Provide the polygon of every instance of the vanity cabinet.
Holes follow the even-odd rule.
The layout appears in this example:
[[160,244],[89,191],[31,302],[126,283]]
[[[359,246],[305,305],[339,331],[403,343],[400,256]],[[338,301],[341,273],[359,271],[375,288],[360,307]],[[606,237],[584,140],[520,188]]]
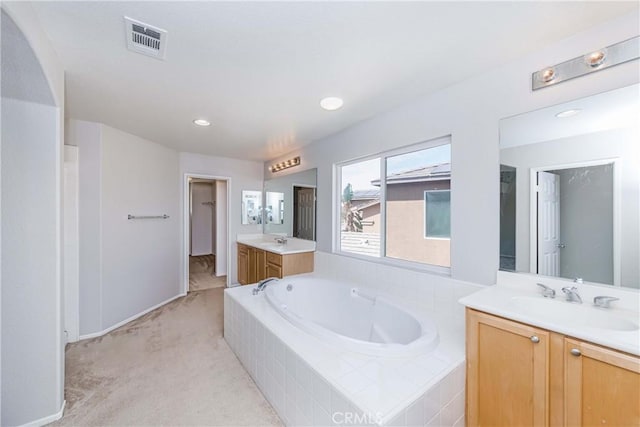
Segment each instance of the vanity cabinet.
[[266,278],[266,251],[243,244],[238,244],[238,259],[237,263],[238,269],[238,281],[241,285],[255,283]]
[[249,247],[242,244],[237,244],[237,270],[238,282],[241,284],[247,284],[249,276]]
[[466,314],[467,390],[466,420],[468,426],[559,425],[571,426],[588,425],[640,425],[640,361],[638,357],[521,323],[467,308]]
[[238,243],[238,282],[243,285],[256,283],[268,277],[276,277],[280,278],[290,275],[312,272],[314,267],[314,256],[313,252],[308,252],[289,254],[277,254],[247,245]]
[[467,310],[467,422],[469,426],[516,426],[547,425],[548,413],[548,371],[549,333],[543,330],[472,310]]
[[564,396],[566,425],[596,425],[623,426],[640,425],[640,358],[572,338],[565,338],[565,391]]

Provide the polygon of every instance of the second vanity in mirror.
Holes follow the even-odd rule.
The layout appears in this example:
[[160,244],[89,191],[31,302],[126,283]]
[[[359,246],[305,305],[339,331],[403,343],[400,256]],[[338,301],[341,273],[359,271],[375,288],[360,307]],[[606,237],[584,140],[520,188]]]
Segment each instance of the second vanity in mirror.
[[[312,272],[314,267],[316,202],[316,169],[312,169],[276,177],[265,182],[264,192],[243,192],[243,219],[248,224],[262,224],[263,234],[239,235],[237,240],[238,248],[238,283],[243,284],[252,284],[269,277],[282,277],[290,275]],[[255,217],[250,213],[257,213]]]

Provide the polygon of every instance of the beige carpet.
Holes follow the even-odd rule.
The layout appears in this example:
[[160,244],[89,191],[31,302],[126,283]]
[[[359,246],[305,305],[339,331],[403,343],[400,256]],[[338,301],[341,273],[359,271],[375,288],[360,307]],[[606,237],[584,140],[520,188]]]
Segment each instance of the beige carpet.
[[282,425],[280,420],[223,339],[223,288],[190,293],[102,337],[71,344],[66,349],[66,382],[65,393],[67,408],[63,418],[54,424],[81,426],[102,425],[133,426],[152,425],[251,426]]
[[226,287],[226,276],[215,277],[215,255],[205,255],[203,256],[189,256],[189,291],[195,291],[220,287]]

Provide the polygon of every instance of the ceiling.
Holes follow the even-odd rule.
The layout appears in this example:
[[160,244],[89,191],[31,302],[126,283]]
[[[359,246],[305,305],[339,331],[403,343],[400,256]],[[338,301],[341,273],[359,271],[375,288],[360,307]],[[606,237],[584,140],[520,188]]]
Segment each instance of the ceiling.
[[[629,86],[537,110],[503,119],[500,123],[500,149],[510,148],[534,143],[552,141],[558,139],[622,128],[639,127],[638,119],[640,115],[640,85],[635,84]],[[579,113],[563,118],[555,116],[559,113],[573,110]]]
[[[66,69],[66,116],[100,122],[179,150],[244,159],[266,160],[298,148],[418,96],[446,87],[638,7],[636,2],[210,2],[32,2]],[[166,60],[162,61],[132,52],[126,49],[124,15],[168,31]],[[344,107],[336,112],[323,111],[318,102],[325,96],[344,97]],[[210,119],[212,126],[199,129],[191,121],[196,118]]]

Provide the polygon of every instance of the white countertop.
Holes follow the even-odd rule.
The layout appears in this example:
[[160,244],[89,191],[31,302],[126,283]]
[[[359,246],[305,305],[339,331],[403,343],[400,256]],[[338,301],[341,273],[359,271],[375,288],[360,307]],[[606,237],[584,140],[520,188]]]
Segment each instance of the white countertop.
[[286,237],[287,242],[283,244],[276,243],[276,239],[284,236],[265,234],[238,234],[236,242],[281,255],[283,255],[310,252],[314,252],[317,244],[313,241],[289,237]]
[[[567,322],[550,320],[551,315],[532,313],[526,303],[543,307],[549,307],[549,311],[553,311],[560,316],[570,313],[577,309],[585,313],[584,319],[612,316],[621,321],[636,325],[640,323],[639,314],[634,300],[638,298],[638,293],[622,292],[612,289],[607,293],[595,292],[600,295],[613,295],[621,297],[620,304],[613,303],[611,308],[597,308],[593,306],[592,301],[593,288],[585,285],[579,287],[584,303],[578,307],[568,307],[574,304],[565,301],[564,295],[558,288],[556,298],[552,300],[544,298],[535,283],[523,286],[496,285],[462,298],[458,301],[467,307],[524,323],[636,355],[640,355],[640,329],[630,330],[614,330],[585,324],[579,320]],[[525,302],[524,306],[516,301]],[[622,299],[632,299],[627,301]]]

